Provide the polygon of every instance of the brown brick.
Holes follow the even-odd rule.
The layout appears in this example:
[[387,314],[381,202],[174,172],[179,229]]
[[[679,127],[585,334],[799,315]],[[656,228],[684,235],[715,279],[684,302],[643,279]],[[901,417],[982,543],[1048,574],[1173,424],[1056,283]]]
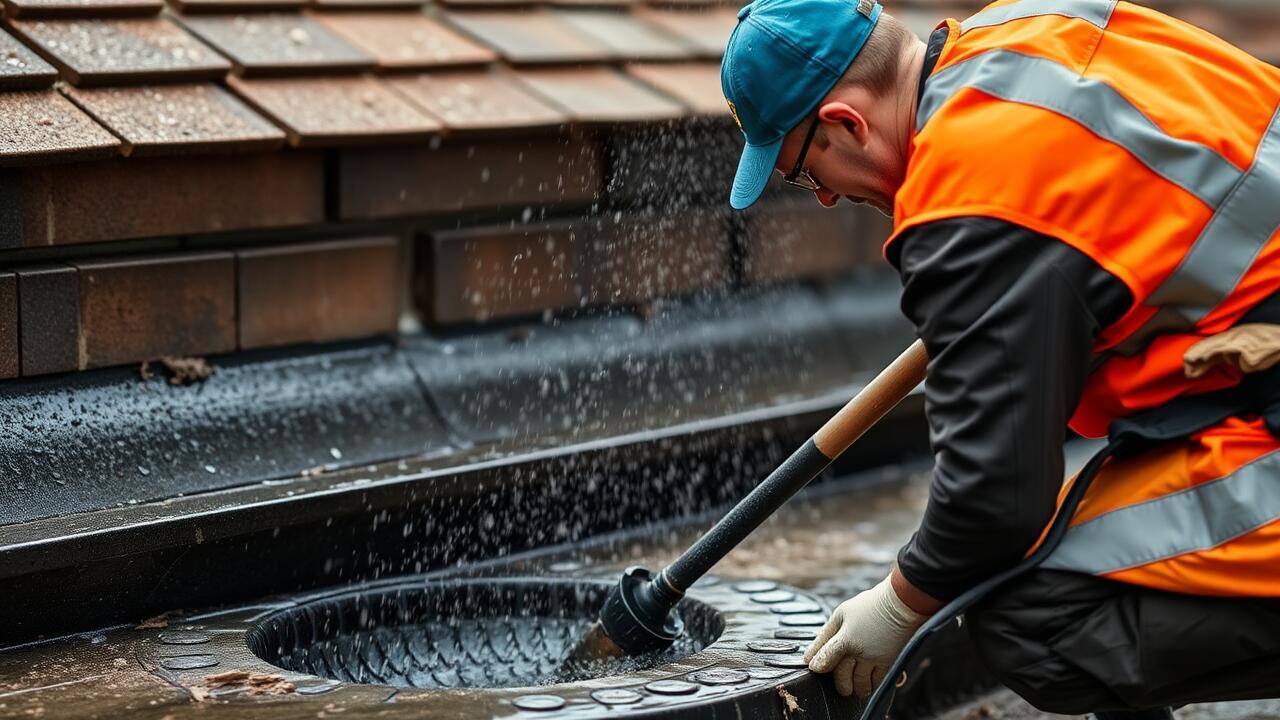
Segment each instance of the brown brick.
[[79,367],[79,339],[80,317],[79,278],[76,269],[70,265],[53,264],[20,268],[17,273],[20,298],[21,336],[21,372],[25,376],[72,371]]
[[239,347],[247,349],[297,343],[327,341],[393,332],[396,327],[399,308],[398,244],[392,237],[363,240],[306,244],[241,251],[237,253],[239,328]]
[[80,362],[81,369],[133,363],[165,355],[200,356],[235,350],[235,257],[229,253],[200,253],[134,258],[75,262],[80,272],[81,347]]
[[0,379],[16,377],[19,373],[18,303],[17,280],[15,274],[10,272],[0,272]]
[[389,147],[342,151],[340,162],[340,216],[345,219],[384,217],[554,203],[591,202],[601,188],[600,155],[597,142],[589,138],[561,139],[553,136],[526,140],[506,139],[487,139],[470,142],[445,142],[435,149],[429,146]]
[[658,297],[682,295],[723,286],[729,278],[729,247],[727,227],[722,213],[705,211],[663,215],[615,222],[611,219],[601,220],[599,232],[583,232],[590,237],[583,245],[582,271],[587,301],[594,305],[639,303]]
[[423,244],[418,253],[419,271],[415,274],[417,303],[425,319],[433,323],[476,321],[532,315],[545,311],[576,307],[582,302],[577,264],[579,241],[576,232],[567,225],[510,231],[488,228],[440,233]]
[[58,245],[316,223],[324,220],[324,183],[322,155],[310,153],[284,152],[276,153],[221,156],[140,158],[24,169],[21,183],[23,244],[27,246]]
[[834,209],[822,209],[814,201],[812,205],[780,203],[762,206],[748,214],[746,225],[744,273],[747,284],[758,285],[797,279],[812,279],[833,277],[852,270],[866,254],[859,248],[868,245],[859,235],[857,221],[858,211],[851,205],[843,205]]

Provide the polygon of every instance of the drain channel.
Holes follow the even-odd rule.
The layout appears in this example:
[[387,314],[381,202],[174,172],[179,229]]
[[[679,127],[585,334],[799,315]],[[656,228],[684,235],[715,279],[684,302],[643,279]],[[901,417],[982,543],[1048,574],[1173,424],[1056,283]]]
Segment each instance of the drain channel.
[[696,654],[719,637],[726,627],[721,613],[709,605],[687,597],[679,607],[687,631],[671,649],[641,657],[598,660],[563,669],[560,662],[593,621],[611,586],[601,582],[488,578],[427,584],[414,588],[367,589],[324,598],[274,613],[257,622],[246,635],[248,646],[258,657],[284,669],[355,683],[369,683],[416,688],[506,688],[570,682],[643,670]]

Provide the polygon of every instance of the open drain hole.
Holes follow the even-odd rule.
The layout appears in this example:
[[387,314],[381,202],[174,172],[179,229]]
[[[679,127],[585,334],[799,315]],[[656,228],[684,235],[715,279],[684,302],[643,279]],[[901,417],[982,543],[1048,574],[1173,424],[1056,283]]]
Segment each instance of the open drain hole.
[[607,583],[537,578],[485,579],[370,587],[321,598],[271,614],[256,623],[247,634],[248,646],[257,656],[281,668],[350,682],[421,688],[494,688],[531,686],[622,674],[650,668],[700,652],[724,631],[724,619],[718,609],[687,597],[679,607],[686,633],[668,650],[641,657],[610,659],[563,669],[559,665],[574,643],[588,630],[612,585]]

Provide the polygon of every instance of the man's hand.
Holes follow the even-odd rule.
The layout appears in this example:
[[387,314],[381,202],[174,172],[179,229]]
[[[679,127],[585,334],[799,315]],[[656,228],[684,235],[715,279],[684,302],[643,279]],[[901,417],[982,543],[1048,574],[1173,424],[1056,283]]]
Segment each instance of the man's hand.
[[834,671],[833,677],[838,693],[847,696],[854,693],[865,699],[884,679],[884,675],[915,631],[928,618],[906,606],[895,591],[890,576],[872,589],[863,592],[840,605],[820,632],[804,656],[811,670],[822,673]]

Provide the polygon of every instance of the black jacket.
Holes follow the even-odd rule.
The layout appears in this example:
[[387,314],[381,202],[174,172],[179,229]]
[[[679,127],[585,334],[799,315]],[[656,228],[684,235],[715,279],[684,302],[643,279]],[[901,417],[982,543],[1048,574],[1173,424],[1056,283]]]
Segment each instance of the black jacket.
[[904,285],[902,308],[927,346],[931,358],[925,392],[935,465],[927,508],[920,529],[899,554],[899,565],[906,579],[936,599],[949,600],[989,576],[1019,561],[1052,516],[1063,477],[1066,425],[1081,396],[1097,334],[1118,319],[1133,302],[1128,287],[1088,257],[1064,243],[1019,226],[991,218],[969,217],[930,223],[907,232],[890,247],[890,261],[900,271]]

